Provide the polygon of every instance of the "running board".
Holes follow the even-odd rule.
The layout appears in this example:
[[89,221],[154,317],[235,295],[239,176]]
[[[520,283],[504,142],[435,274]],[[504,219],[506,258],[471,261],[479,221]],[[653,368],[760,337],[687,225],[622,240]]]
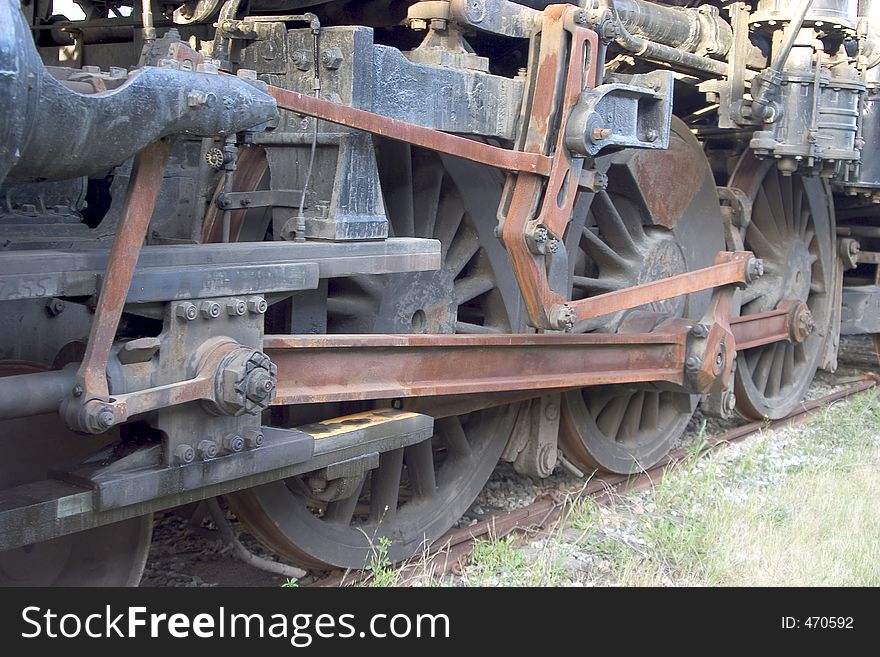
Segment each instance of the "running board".
[[378,409],[290,429],[263,427],[261,446],[187,465],[164,467],[160,445],[139,450],[108,465],[103,465],[106,454],[99,454],[94,465],[86,465],[73,472],[57,473],[55,479],[26,484],[0,492],[0,551],[10,549],[164,509],[326,468],[335,469],[349,477],[377,466],[380,453],[405,447],[430,439],[433,433],[433,417],[392,409]]

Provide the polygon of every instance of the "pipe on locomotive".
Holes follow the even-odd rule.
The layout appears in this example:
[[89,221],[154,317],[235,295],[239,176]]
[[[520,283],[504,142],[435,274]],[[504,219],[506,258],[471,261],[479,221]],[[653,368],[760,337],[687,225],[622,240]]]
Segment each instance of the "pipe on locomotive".
[[607,32],[600,27],[601,31],[623,49],[646,59],[662,62],[715,76],[725,76],[727,72],[727,63],[697,53],[713,54],[723,59],[731,48],[733,39],[731,26],[715,11],[702,11],[698,9],[675,7],[667,7],[643,0],[582,0],[581,5],[589,15],[592,23],[598,27],[604,23],[610,25]]

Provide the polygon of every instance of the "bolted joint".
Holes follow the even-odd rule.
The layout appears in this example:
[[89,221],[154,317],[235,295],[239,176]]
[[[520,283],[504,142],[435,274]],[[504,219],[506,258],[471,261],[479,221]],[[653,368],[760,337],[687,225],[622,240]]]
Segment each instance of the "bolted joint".
[[226,302],[226,311],[229,316],[244,316],[248,311],[247,303],[242,299],[231,299]]
[[790,338],[792,342],[800,343],[807,339],[815,328],[815,320],[808,306],[804,303],[800,303],[793,309],[790,321]]
[[247,307],[250,312],[256,314],[263,314],[267,311],[268,305],[265,298],[256,296],[247,299]]
[[194,461],[195,457],[195,451],[191,445],[187,444],[179,444],[174,453],[175,459],[177,463],[184,465],[188,464]]
[[244,441],[242,437],[234,432],[225,436],[222,441],[222,445],[225,452],[232,453],[236,453],[242,451],[244,447]]
[[187,302],[176,305],[175,312],[176,316],[186,321],[193,321],[198,317],[199,311],[195,304]]
[[594,143],[604,140],[606,140],[610,138],[612,134],[611,128],[603,127],[594,127],[590,132],[590,140]]
[[745,276],[747,285],[752,283],[764,275],[764,265],[763,260],[750,256],[746,264]]
[[71,398],[62,403],[60,411],[69,427],[75,431],[88,434],[101,434],[112,428],[117,422],[114,407],[99,399],[92,399],[81,405]]
[[218,302],[206,300],[206,301],[201,302],[199,309],[201,314],[204,319],[215,319],[219,317],[221,313],[221,307]]
[[542,224],[529,224],[525,230],[525,238],[530,251],[535,255],[545,255],[547,248],[547,244],[550,238],[549,232],[546,226]]
[[321,55],[321,62],[323,66],[329,70],[336,70],[341,67],[344,57],[341,49],[333,47],[331,48],[324,49]]
[[685,368],[689,373],[694,374],[698,373],[702,366],[702,360],[697,356],[692,355],[688,357],[685,362]]
[[565,304],[561,304],[552,307],[549,316],[551,327],[555,330],[569,331],[573,328],[576,321],[576,314],[573,308]]
[[310,70],[312,63],[310,51],[305,49],[296,49],[292,55],[292,62],[297,69],[304,72]]
[[706,338],[709,334],[709,327],[705,324],[701,323],[697,323],[692,326],[690,331],[691,335],[697,338]]
[[205,460],[215,458],[218,453],[217,443],[211,440],[206,439],[199,442],[197,446],[197,452],[200,459]]
[[248,430],[244,435],[244,444],[249,449],[253,449],[261,447],[263,445],[264,437],[262,432],[258,430]]
[[844,270],[854,269],[858,263],[858,258],[860,251],[860,245],[858,241],[850,238],[841,238],[838,243],[838,249]]
[[239,416],[245,414],[256,415],[267,408],[276,396],[277,367],[264,353],[241,347],[226,357],[215,375],[214,394],[213,404],[218,412],[225,415]]
[[46,309],[49,315],[53,317],[57,316],[64,312],[66,308],[65,302],[60,299],[50,299],[46,304]]

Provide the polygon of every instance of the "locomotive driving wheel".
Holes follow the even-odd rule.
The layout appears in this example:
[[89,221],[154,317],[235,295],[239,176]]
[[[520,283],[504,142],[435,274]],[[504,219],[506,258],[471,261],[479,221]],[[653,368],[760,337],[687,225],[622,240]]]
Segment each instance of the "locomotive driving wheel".
[[735,382],[737,410],[746,417],[776,419],[786,416],[801,401],[820,363],[833,321],[833,285],[836,260],[832,198],[827,182],[818,176],[781,175],[773,160],[760,160],[746,152],[736,167],[729,185],[743,191],[752,201],[751,219],[743,235],[744,247],[764,261],[765,275],[740,293],[741,314],[746,315],[774,309],[785,298],[807,303],[815,323],[814,331],[801,343],[779,342],[750,349],[738,355]]
[[[522,303],[506,254],[492,233],[503,180],[497,171],[410,148],[407,144],[382,142],[379,154],[379,167],[392,237],[411,236],[438,239],[442,249],[442,267],[439,271],[381,276],[362,275],[330,281],[326,303],[328,333],[389,332],[398,333],[505,332],[523,330]],[[228,495],[229,503],[245,526],[270,549],[308,568],[361,568],[368,566],[383,542],[384,557],[396,562],[416,554],[449,529],[468,508],[487,481],[513,429],[518,405],[509,405],[435,419],[434,434],[429,441],[381,454],[378,468],[371,470],[349,496],[324,502],[306,475]],[[328,415],[325,409],[290,408],[288,426]]]
[[[571,281],[572,300],[618,290],[707,266],[725,246],[719,203],[711,170],[701,147],[682,121],[673,119],[668,150],[628,151],[599,158],[595,166],[608,174],[608,189],[578,199],[566,239],[567,251],[575,258]],[[606,385],[566,393],[559,441],[568,458],[588,473],[596,469],[627,475],[652,466],[668,452],[675,439],[682,433],[693,414],[699,397],[656,386]],[[705,310],[712,292],[708,291],[658,302],[637,310],[653,314],[657,322],[670,317],[699,318]],[[620,313],[577,324],[574,332],[618,332],[628,314]]]
[[[148,514],[119,522],[0,552],[0,586],[135,586],[139,583],[149,551],[152,532],[152,515]],[[0,464],[0,489],[45,479],[48,470],[70,467],[116,440],[116,434],[85,437],[71,433],[56,413],[0,422],[0,439],[5,457]],[[36,363],[20,361],[0,361],[0,377],[45,371],[49,368]]]

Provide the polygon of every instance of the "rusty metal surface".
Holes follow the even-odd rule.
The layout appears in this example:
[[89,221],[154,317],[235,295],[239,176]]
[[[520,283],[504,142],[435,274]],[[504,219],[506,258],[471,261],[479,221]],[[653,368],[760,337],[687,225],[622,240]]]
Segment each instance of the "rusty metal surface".
[[109,395],[106,373],[110,349],[114,339],[136,265],[157,200],[169,154],[170,142],[164,139],[153,143],[138,154],[134,162],[123,213],[110,254],[88,341],[86,352],[77,374],[77,382],[83,389],[81,396],[85,401],[94,396],[105,397]]
[[526,152],[544,153],[551,151],[553,128],[559,126],[550,176],[545,188],[543,177],[524,173],[507,178],[502,206],[504,217],[502,238],[510,256],[532,324],[539,328],[561,328],[550,315],[551,308],[565,303],[565,298],[549,288],[544,256],[532,253],[526,238],[528,229],[543,225],[556,240],[563,238],[579,187],[571,182],[579,177],[583,166],[583,159],[571,159],[565,146],[565,124],[583,89],[595,85],[595,58],[598,46],[598,37],[595,32],[573,23],[577,8],[557,4],[545,10],[539,39],[536,52],[532,53],[530,66],[534,71],[530,78],[523,110],[524,137],[519,147]]
[[685,380],[683,367],[687,333],[686,328],[677,332],[650,334],[523,335],[375,335],[265,336],[263,349],[278,367],[277,405],[315,402],[492,392],[511,390],[547,390],[613,383],[656,381],[680,384]]
[[810,331],[805,329],[809,326],[810,315],[808,307],[803,303],[796,300],[785,300],[774,310],[734,318],[730,320],[730,328],[736,340],[737,351],[744,350],[778,341],[787,340],[802,342]]
[[453,155],[510,171],[525,172],[543,175],[549,174],[552,160],[544,155],[513,151],[413,124],[278,87],[270,85],[269,94],[275,98],[279,107],[302,115],[316,118],[428,149]]
[[755,261],[751,252],[720,252],[717,257],[714,265],[694,271],[649,282],[630,288],[598,295],[566,303],[575,313],[575,321],[582,321],[686,294],[736,283],[748,283],[750,276],[748,271],[749,263]]

